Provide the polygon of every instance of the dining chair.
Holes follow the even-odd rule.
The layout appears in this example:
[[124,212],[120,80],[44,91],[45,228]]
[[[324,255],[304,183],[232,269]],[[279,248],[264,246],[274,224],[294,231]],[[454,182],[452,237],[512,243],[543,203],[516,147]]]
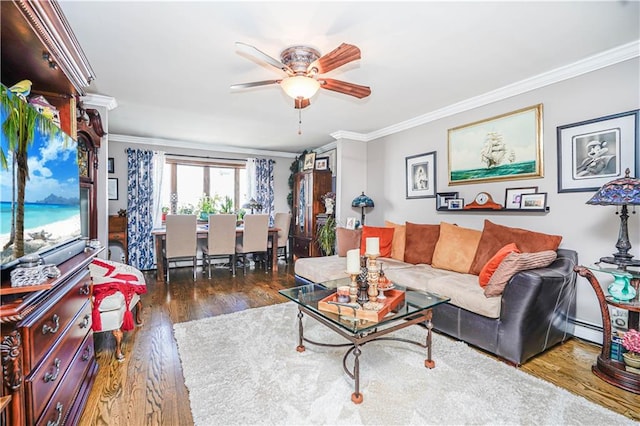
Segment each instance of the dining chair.
[[211,278],[211,259],[217,258],[228,257],[231,265],[232,275],[235,276],[236,272],[235,266],[236,260],[236,226],[237,216],[234,214],[210,214],[208,220],[208,233],[207,244],[202,247],[203,261],[203,269],[207,263],[209,278]]
[[[285,262],[289,263],[288,262],[288,245],[291,217],[291,213],[275,213],[274,227],[279,229],[278,233],[277,242],[277,249],[278,257],[284,256]],[[268,248],[271,249],[272,247],[272,242],[269,238],[268,244]],[[269,256],[271,256],[271,250],[269,250]]]
[[[244,228],[242,236],[236,246],[236,254],[241,255],[243,260],[243,272],[246,273],[246,265],[247,267],[246,255],[250,253],[254,254],[259,253],[264,253],[264,258],[267,259],[267,245],[269,225],[269,215],[263,214],[250,214],[244,216]],[[265,270],[267,269],[265,265]]]
[[169,262],[189,258],[193,260],[193,279],[196,280],[197,260],[197,220],[196,215],[167,215],[166,220],[166,238],[163,256],[163,260],[165,267],[167,284],[170,279],[170,273]]

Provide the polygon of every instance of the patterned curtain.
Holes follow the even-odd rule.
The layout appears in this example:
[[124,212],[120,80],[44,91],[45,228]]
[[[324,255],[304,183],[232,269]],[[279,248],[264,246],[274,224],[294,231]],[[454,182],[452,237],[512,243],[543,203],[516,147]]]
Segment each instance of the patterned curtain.
[[262,211],[263,214],[269,214],[270,218],[270,225],[273,225],[274,217],[274,178],[273,174],[275,161],[270,159],[262,159],[250,158],[247,163],[248,179],[250,187],[249,195],[263,206]]
[[154,269],[154,246],[151,232],[153,228],[154,216],[154,204],[153,200],[154,192],[153,178],[154,174],[154,153],[151,151],[127,149],[128,167],[127,192],[127,220],[129,264],[141,270]]

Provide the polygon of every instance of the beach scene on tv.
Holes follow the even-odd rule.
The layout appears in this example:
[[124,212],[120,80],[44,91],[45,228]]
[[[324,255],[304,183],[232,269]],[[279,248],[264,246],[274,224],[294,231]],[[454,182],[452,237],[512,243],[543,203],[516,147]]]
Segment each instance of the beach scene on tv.
[[[79,177],[77,159],[77,143],[62,131],[46,132],[36,124],[34,136],[26,151],[27,155],[28,175],[24,189],[23,242],[19,244],[16,228],[20,214],[18,190],[18,165],[3,127],[0,133],[2,152],[7,159],[6,166],[0,167],[0,242],[2,267],[22,256],[34,253],[40,253],[79,237],[81,233],[79,186]],[[4,124],[7,119],[6,110],[0,108],[0,123]],[[46,119],[41,116],[36,120]]]

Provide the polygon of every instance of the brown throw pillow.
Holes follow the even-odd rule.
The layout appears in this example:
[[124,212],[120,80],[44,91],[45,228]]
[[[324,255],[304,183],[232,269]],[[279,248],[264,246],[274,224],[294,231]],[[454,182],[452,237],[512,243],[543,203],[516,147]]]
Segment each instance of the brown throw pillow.
[[406,240],[406,226],[402,225],[389,221],[385,221],[385,227],[389,227],[394,228],[394,232],[392,242],[391,254],[391,258],[402,261],[404,261],[404,256]]
[[467,274],[475,255],[477,247],[481,237],[481,231],[462,227],[447,223],[441,221],[440,228],[440,235],[434,251],[432,265],[433,267]]
[[518,253],[514,252],[507,255],[491,277],[484,291],[486,297],[493,297],[501,295],[509,280],[518,272],[526,270],[545,267],[549,265],[556,259],[557,255],[556,251],[551,250],[532,253]]
[[551,235],[518,228],[509,227],[495,224],[485,219],[481,238],[473,261],[470,268],[469,273],[479,275],[483,267],[501,248],[510,243],[515,243],[522,253],[531,253],[549,250],[556,251],[563,237],[556,235]]
[[436,244],[439,238],[440,228],[440,224],[418,224],[406,222],[405,227],[406,236],[405,240],[404,259],[405,262],[415,264],[431,264]]
[[360,247],[361,233],[362,233],[361,229],[353,230],[339,227],[336,228],[337,252],[338,256],[345,257],[348,250],[355,249]]

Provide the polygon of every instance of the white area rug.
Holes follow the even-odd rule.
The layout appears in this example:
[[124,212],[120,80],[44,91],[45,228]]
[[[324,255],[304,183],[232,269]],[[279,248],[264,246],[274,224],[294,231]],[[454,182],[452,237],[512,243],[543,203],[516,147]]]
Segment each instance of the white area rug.
[[[355,384],[342,370],[342,358],[347,348],[329,348],[306,344],[307,350],[301,354],[295,350],[298,336],[296,304],[290,302],[191,322],[175,324],[174,328],[195,425],[264,424],[367,424],[375,425],[410,424],[517,424],[554,425],[567,424],[594,425],[635,424],[629,419],[507,365],[493,360],[461,343],[434,334],[433,357],[437,366],[431,370],[424,367],[425,350],[415,345],[398,342],[372,342],[363,346],[360,361],[361,390],[365,401],[357,406],[349,400]],[[342,343],[343,339],[311,318],[304,317],[305,335],[315,341]],[[424,341],[427,331],[417,325],[394,333],[413,340]]]

